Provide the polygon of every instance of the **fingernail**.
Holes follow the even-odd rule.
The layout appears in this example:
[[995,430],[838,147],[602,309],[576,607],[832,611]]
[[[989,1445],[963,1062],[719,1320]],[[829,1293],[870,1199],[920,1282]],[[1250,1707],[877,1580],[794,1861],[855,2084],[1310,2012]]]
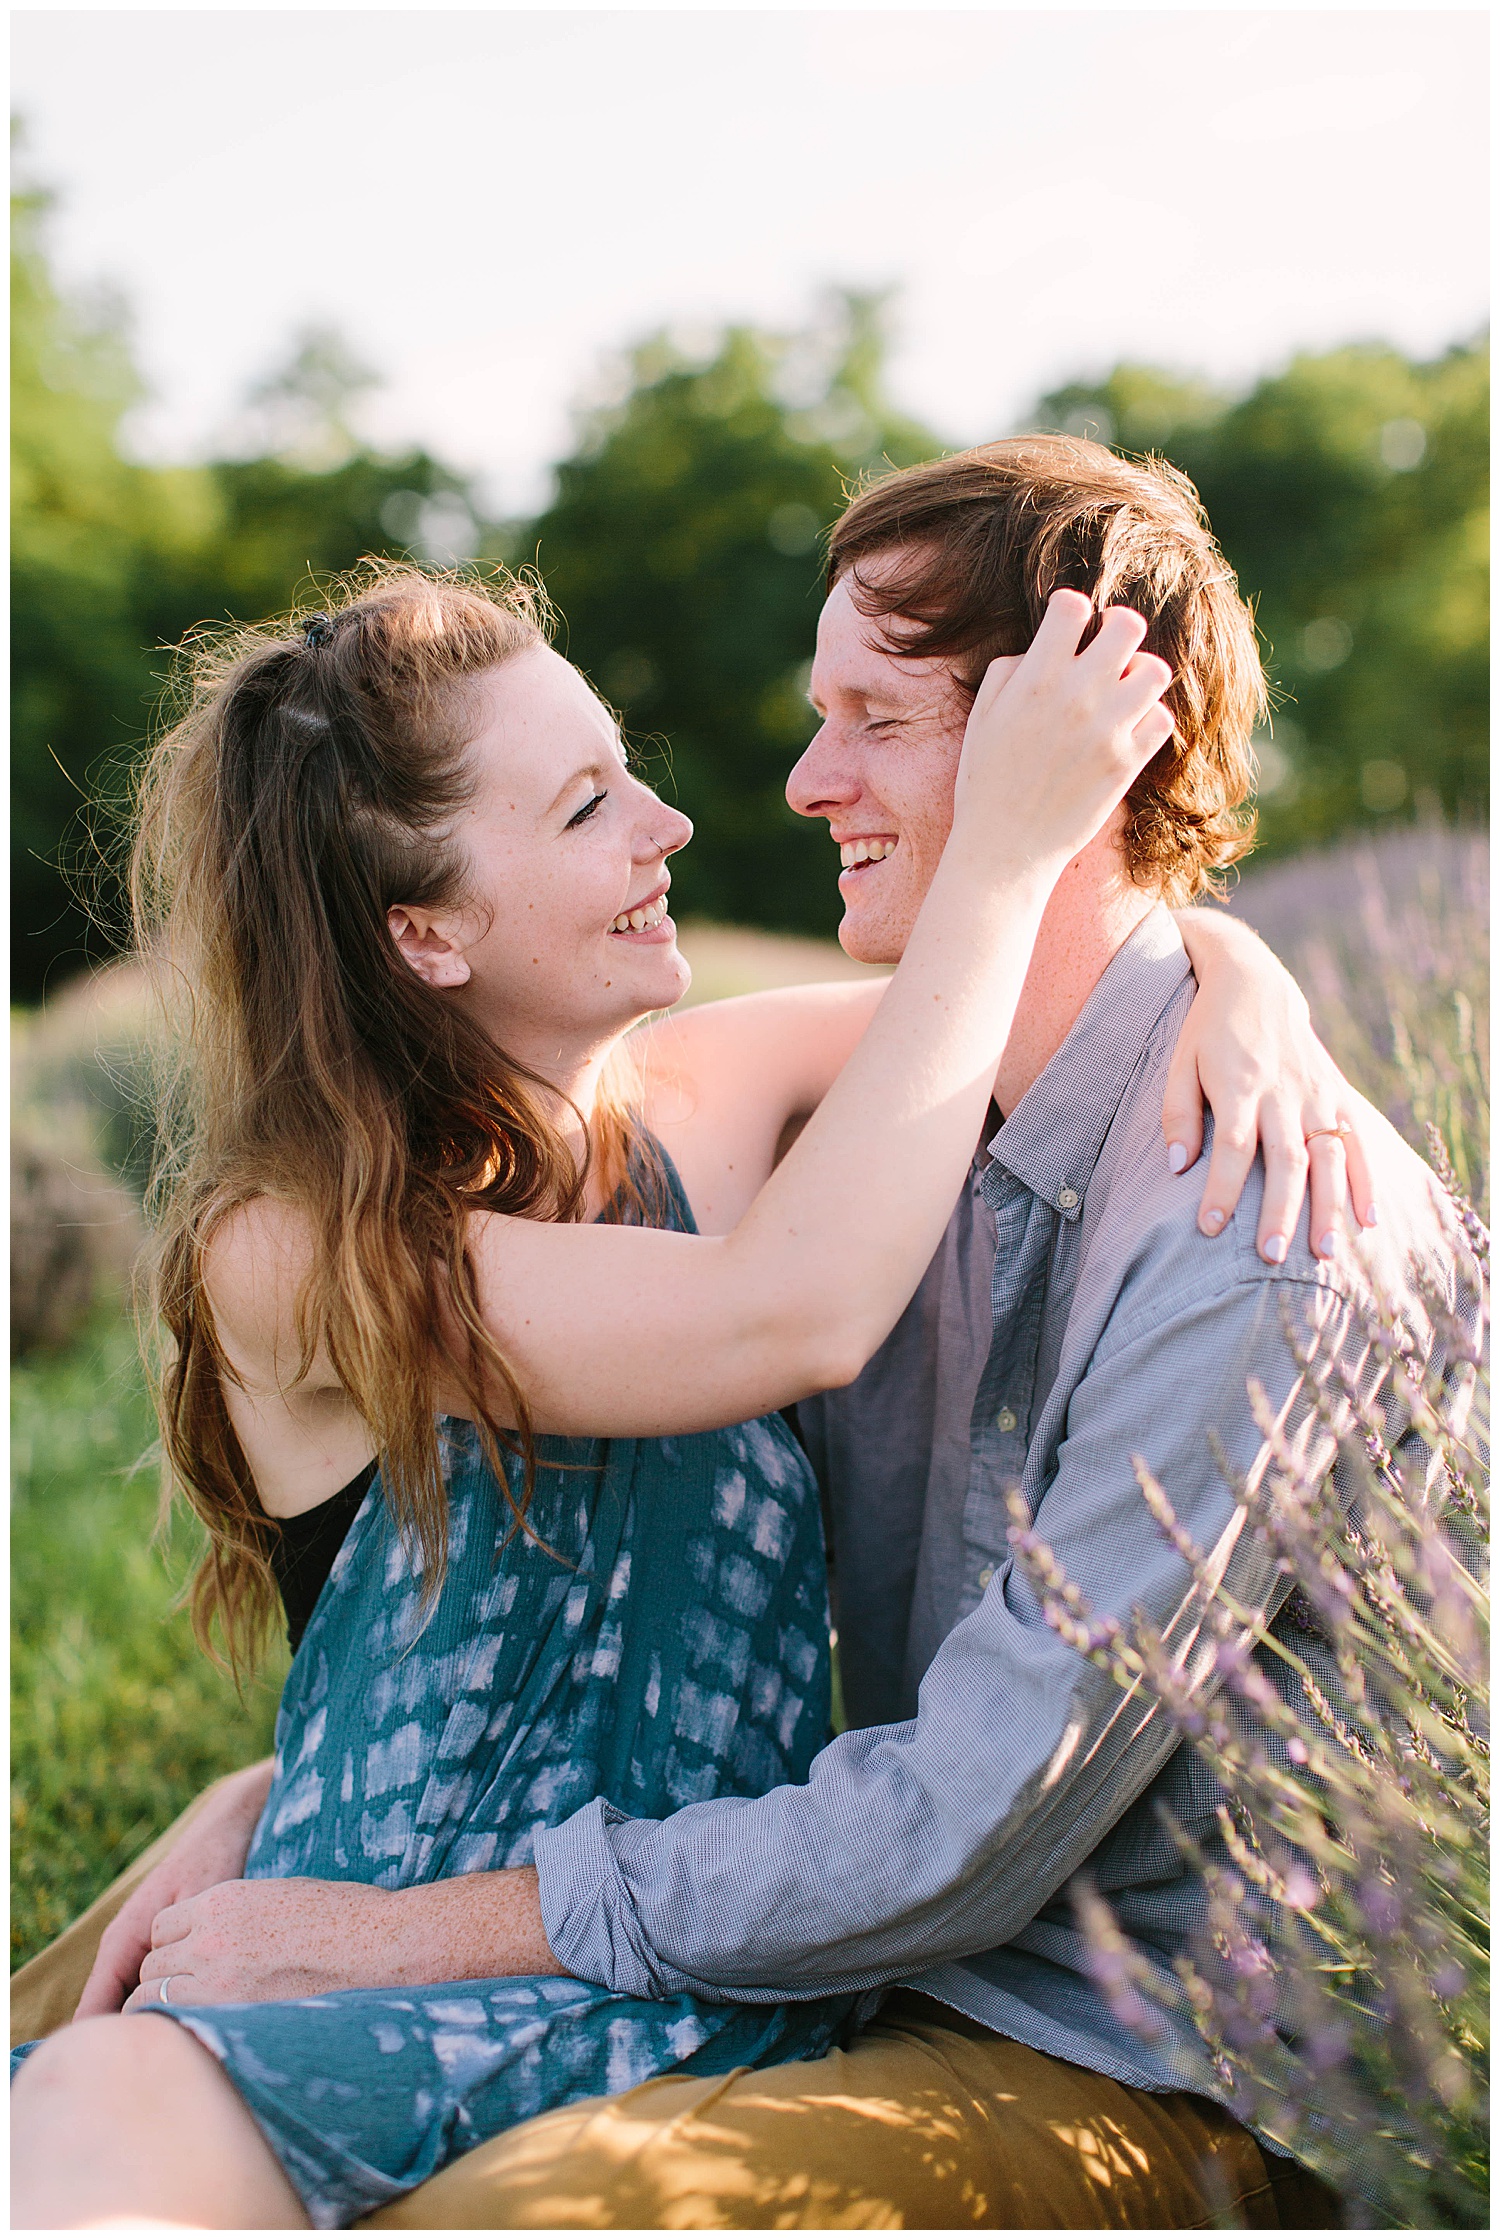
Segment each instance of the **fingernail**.
[[1183,1172],[1187,1164],[1187,1153],[1184,1145],[1174,1142],[1168,1145],[1167,1156],[1170,1171],[1175,1175]]
[[1273,1234],[1265,1239],[1261,1249],[1263,1257],[1270,1263],[1279,1264],[1285,1260],[1287,1249],[1286,1240],[1279,1235]]
[[1215,1207],[1206,1211],[1201,1217],[1201,1225],[1207,1232],[1216,1234],[1223,1227],[1226,1217],[1222,1210]]
[[1337,1237],[1335,1232],[1330,1230],[1320,1239],[1317,1250],[1320,1257],[1326,1259],[1334,1257],[1337,1247]]
[[1364,1225],[1369,1228],[1378,1225],[1378,1216],[1376,1204],[1372,1201],[1367,1208],[1363,1217]]

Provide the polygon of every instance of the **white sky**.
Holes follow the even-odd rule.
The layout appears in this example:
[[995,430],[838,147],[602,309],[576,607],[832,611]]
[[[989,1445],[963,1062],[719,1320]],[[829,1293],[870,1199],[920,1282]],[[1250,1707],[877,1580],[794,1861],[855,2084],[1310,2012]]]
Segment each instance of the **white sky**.
[[1004,432],[1045,388],[1129,354],[1238,381],[1307,348],[1377,335],[1424,353],[1474,331],[1487,309],[1486,17],[1481,11],[971,10],[514,10],[26,10],[14,15],[13,107],[29,126],[29,171],[61,192],[54,246],[66,277],[116,283],[135,310],[138,354],[156,396],[136,435],[151,456],[190,456],[213,442],[250,379],[278,361],[299,322],[333,322],[389,380],[365,420],[381,440],[415,439],[488,481],[492,503],[514,512],[535,504],[569,439],[569,408],[608,351],[667,321],[697,327],[729,316],[795,324],[828,282],[897,286],[892,387],[899,402],[955,442]]

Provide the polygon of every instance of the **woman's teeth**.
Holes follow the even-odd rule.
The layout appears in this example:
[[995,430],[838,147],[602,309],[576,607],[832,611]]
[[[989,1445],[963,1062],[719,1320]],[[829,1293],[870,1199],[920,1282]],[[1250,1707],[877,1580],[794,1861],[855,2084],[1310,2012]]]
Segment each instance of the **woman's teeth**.
[[881,861],[895,850],[898,842],[893,838],[861,839],[840,843],[841,867],[847,869],[869,862]]
[[618,933],[636,932],[652,929],[661,924],[667,914],[667,898],[664,894],[651,903],[618,916],[613,922],[610,931]]

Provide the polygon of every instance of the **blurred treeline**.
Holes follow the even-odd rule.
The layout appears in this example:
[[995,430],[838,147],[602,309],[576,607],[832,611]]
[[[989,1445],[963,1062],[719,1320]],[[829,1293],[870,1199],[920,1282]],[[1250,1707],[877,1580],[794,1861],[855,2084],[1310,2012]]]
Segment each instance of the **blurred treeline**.
[[[684,911],[744,924],[826,933],[840,913],[826,836],[786,810],[781,785],[813,722],[803,694],[819,602],[819,540],[853,478],[942,451],[942,437],[902,417],[884,396],[879,303],[840,295],[794,336],[734,328],[700,351],[658,336],[618,362],[613,387],[580,411],[573,454],[558,467],[555,498],[535,521],[486,520],[478,489],[427,453],[378,454],[353,433],[359,392],[374,381],[329,334],[306,334],[252,395],[222,459],[171,470],[132,463],[121,448],[121,425],[141,393],[122,307],[61,295],[46,262],[44,196],[18,201],[13,252],[14,886],[16,991],[24,1000],[119,942],[118,813],[175,644],[196,625],[269,616],[370,552],[536,566],[562,615],[561,646],[592,676],[698,827],[674,881]],[[1044,397],[1029,424],[1067,427],[1172,458],[1194,478],[1259,620],[1280,710],[1262,752],[1262,832],[1267,853],[1324,841],[1350,826],[1484,814],[1488,349],[1481,338],[1420,364],[1376,343],[1300,358],[1238,398],[1141,366]]]

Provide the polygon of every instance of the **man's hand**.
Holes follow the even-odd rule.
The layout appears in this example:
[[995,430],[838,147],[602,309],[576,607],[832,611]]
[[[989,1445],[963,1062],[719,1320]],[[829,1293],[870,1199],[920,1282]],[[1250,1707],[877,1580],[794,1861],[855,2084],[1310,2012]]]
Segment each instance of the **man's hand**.
[[542,1926],[535,1871],[529,1868],[466,1876],[395,1891],[359,1883],[302,1878],[225,1881],[164,1909],[153,1923],[151,1946],[124,2011],[137,2012],[160,2000],[160,1984],[168,1981],[168,2003],[174,2006],[303,1998],[345,1989],[397,1987],[531,1974],[561,1975]]
[[267,1758],[225,1781],[193,1818],[169,1853],[137,1888],[102,1935],[94,1965],[75,2011],[75,2020],[119,2012],[139,1980],[142,1964],[151,1949],[153,1923],[161,1911],[242,1874],[252,1835],[269,1790],[274,1763]]

